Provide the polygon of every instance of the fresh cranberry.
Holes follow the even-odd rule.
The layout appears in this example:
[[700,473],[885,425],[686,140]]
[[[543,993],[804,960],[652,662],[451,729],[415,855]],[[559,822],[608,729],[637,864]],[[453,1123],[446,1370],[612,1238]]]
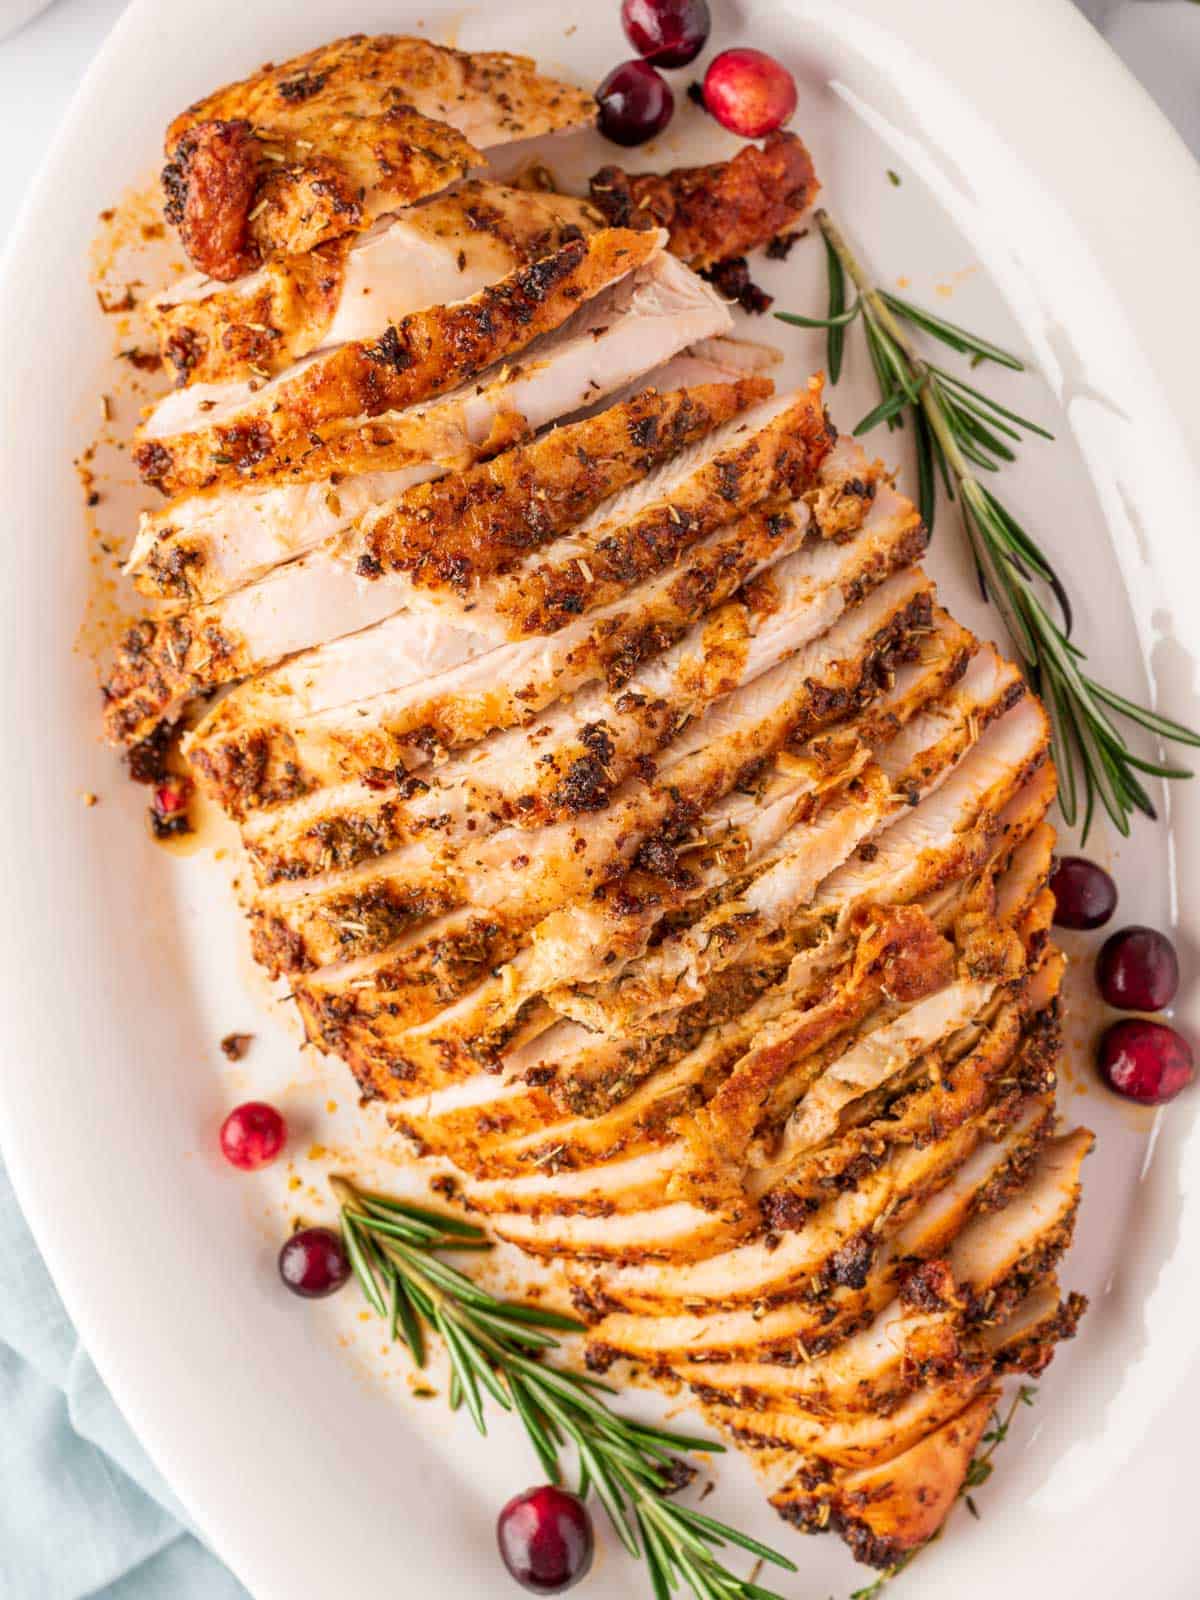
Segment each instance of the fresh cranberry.
[[641,60],[630,60],[616,67],[603,81],[596,92],[600,131],[613,142],[627,146],[640,144],[662,131],[670,121],[674,107],[674,97],[668,84],[653,67]]
[[1099,1065],[1102,1076],[1113,1091],[1141,1104],[1158,1105],[1171,1100],[1194,1079],[1193,1052],[1186,1040],[1170,1026],[1149,1020],[1129,1018],[1120,1020],[1108,1028],[1100,1040]]
[[222,1152],[231,1165],[243,1170],[254,1170],[269,1164],[278,1156],[284,1145],[287,1133],[285,1120],[276,1108],[264,1102],[248,1102],[237,1107],[225,1118],[220,1130],[220,1141]]
[[167,774],[156,782],[148,814],[152,836],[159,840],[190,833],[191,827],[188,811],[193,786],[189,777]]
[[1125,1010],[1156,1011],[1168,1006],[1177,992],[1179,980],[1178,960],[1173,945],[1165,936],[1153,929],[1134,926],[1112,935],[1104,944],[1097,959],[1097,981],[1104,1000],[1114,1007]]
[[512,1498],[503,1508],[497,1521],[497,1537],[501,1556],[510,1575],[525,1588],[541,1594],[560,1593],[574,1585],[589,1571],[593,1554],[593,1532],[589,1513],[580,1498],[555,1486],[543,1485]]
[[153,795],[153,804],[155,812],[163,819],[168,819],[186,812],[192,791],[192,781],[185,777],[171,774],[156,786]]
[[1118,898],[1116,884],[1108,872],[1086,858],[1066,855],[1058,860],[1050,878],[1050,887],[1056,898],[1054,924],[1072,930],[1090,930],[1100,927],[1111,918],[1116,908]]
[[279,1255],[279,1270],[285,1284],[296,1294],[309,1298],[322,1297],[339,1289],[349,1277],[351,1269],[342,1239],[332,1230],[322,1227],[312,1227],[295,1232],[284,1244]]
[[752,48],[734,48],[721,53],[709,65],[703,82],[703,97],[706,108],[722,126],[741,137],[758,138],[779,129],[793,114],[797,105],[797,89],[792,75],[773,57]]
[[688,64],[700,53],[708,39],[711,27],[711,17],[708,0],[623,0],[621,16],[626,37],[641,56],[658,67],[677,68]]

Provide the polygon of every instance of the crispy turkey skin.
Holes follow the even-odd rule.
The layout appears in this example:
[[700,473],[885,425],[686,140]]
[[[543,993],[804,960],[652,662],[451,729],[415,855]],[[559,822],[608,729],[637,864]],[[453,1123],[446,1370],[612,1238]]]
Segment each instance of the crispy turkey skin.
[[669,248],[696,270],[710,269],[718,263],[787,238],[814,203],[820,188],[810,154],[795,133],[775,132],[760,147],[748,143],[731,160],[700,167],[674,169],[666,173],[628,174],[615,165],[602,168],[590,180],[591,200],[612,226],[661,227],[669,232]]

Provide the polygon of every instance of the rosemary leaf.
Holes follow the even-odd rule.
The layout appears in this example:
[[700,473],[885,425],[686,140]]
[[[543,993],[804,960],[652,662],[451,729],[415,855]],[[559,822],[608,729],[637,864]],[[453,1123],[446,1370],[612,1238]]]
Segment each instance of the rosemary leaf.
[[947,398],[959,408],[969,412],[1009,438],[1020,443],[1021,433],[993,411],[992,407],[976,391],[957,387],[951,377],[940,369],[931,366],[931,370],[935,373],[940,387],[951,392]]
[[809,329],[843,329],[856,319],[860,310],[860,303],[856,302],[845,311],[822,318],[812,318],[793,313],[779,312],[772,313],[777,319],[791,325]]
[[670,1600],[672,1586],[671,1573],[666,1553],[660,1544],[657,1532],[638,1506],[635,1510],[635,1516],[647,1565],[655,1600]]
[[407,1217],[411,1221],[422,1223],[441,1234],[452,1234],[477,1240],[483,1249],[491,1249],[491,1242],[480,1227],[450,1214],[444,1214],[374,1193],[361,1193],[360,1198],[368,1210],[378,1209]]
[[768,1562],[793,1572],[798,1570],[794,1563],[783,1559],[758,1541],[690,1507],[677,1504],[674,1508],[676,1515],[698,1527],[708,1529],[716,1538],[735,1544]]
[[[541,1464],[551,1482],[561,1483],[561,1474],[555,1442],[549,1434],[533,1400],[528,1394],[521,1380],[509,1377],[509,1391],[514,1407],[519,1415]],[[586,1484],[580,1487],[581,1498],[586,1492]]]
[[792,1572],[794,1563],[747,1536],[669,1497],[695,1475],[682,1452],[720,1452],[719,1443],[624,1419],[608,1407],[609,1385],[593,1375],[557,1367],[541,1358],[558,1347],[556,1335],[579,1332],[578,1320],[544,1308],[502,1300],[438,1258],[439,1251],[488,1247],[483,1232],[405,1203],[361,1195],[346,1178],[330,1180],[341,1207],[341,1220],[354,1270],[372,1306],[387,1318],[392,1337],[401,1336],[419,1366],[425,1358],[424,1328],[441,1336],[451,1365],[448,1399],[452,1411],[464,1405],[479,1433],[486,1434],[486,1399],[518,1415],[541,1467],[552,1482],[563,1481],[562,1450],[572,1445],[579,1461],[580,1493],[595,1492],[629,1554],[645,1559],[655,1600],[670,1596],[683,1583],[696,1600],[780,1600],[723,1566],[715,1550],[730,1543]]
[[[385,1218],[360,1212],[356,1217],[358,1225],[371,1233],[384,1236],[421,1247],[436,1243],[441,1247],[439,1234],[409,1222],[391,1218]],[[476,1244],[471,1248],[479,1248]]]
[[[828,339],[842,341],[850,323],[860,321],[880,399],[854,430],[862,435],[885,421],[890,430],[912,419],[916,436],[918,509],[931,531],[936,510],[936,476],[951,501],[956,499],[983,595],[999,612],[1030,680],[1043,697],[1051,723],[1053,749],[1060,776],[1060,805],[1069,826],[1076,824],[1083,799],[1082,831],[1085,841],[1099,800],[1120,833],[1128,835],[1133,812],[1155,817],[1155,807],[1138,774],[1171,781],[1191,776],[1187,770],[1133,750],[1110,712],[1162,740],[1200,748],[1200,734],[1107,688],[1084,673],[1085,652],[1071,639],[1072,609],[1067,588],[1040,545],[976,472],[994,474],[1015,458],[1013,447],[1030,434],[1050,441],[1052,433],[941,365],[926,360],[912,340],[913,330],[962,355],[1022,372],[1025,364],[1010,351],[873,284],[836,223],[821,208],[814,214],[826,248],[829,282]],[[1047,611],[1035,585],[1045,585],[1054,596],[1064,622],[1061,629]],[[846,309],[847,283],[857,292],[853,307]]]
[[426,1349],[421,1323],[416,1311],[410,1290],[397,1273],[395,1280],[396,1291],[395,1302],[404,1341],[417,1368],[423,1368],[426,1361]]
[[630,1424],[631,1429],[646,1446],[653,1445],[674,1453],[694,1451],[718,1454],[724,1453],[725,1445],[715,1441],[635,1424]]
[[907,394],[898,390],[883,400],[857,423],[853,430],[855,435],[862,436],[869,432],[881,422],[889,421],[907,408],[911,403]]
[[585,1324],[573,1317],[544,1308],[515,1302],[502,1302],[505,1320],[533,1328],[542,1328],[567,1333],[585,1332]]
[[[1063,701],[1060,686],[1053,678],[1044,686],[1043,699],[1051,723],[1053,743],[1057,749],[1069,750],[1073,749],[1074,727]],[[1074,826],[1077,816],[1078,792],[1074,759],[1063,762],[1058,774],[1059,785],[1058,804],[1064,820],[1068,827]]]
[[370,1305],[380,1315],[387,1315],[387,1310],[375,1272],[364,1245],[352,1220],[343,1213],[341,1231],[351,1266]]
[[1114,709],[1150,731],[1172,741],[1195,747],[1200,747],[1200,735],[1171,720],[1133,703],[1108,688],[1089,680],[1090,687],[1094,695]]
[[894,313],[929,333],[959,353],[973,353],[984,359],[1016,371],[1025,371],[1024,363],[1013,354],[962,327],[913,304],[885,290],[879,290],[880,297]]
[[[902,392],[897,389],[892,371],[884,357],[882,345],[870,320],[865,318],[863,326],[870,357],[882,398],[886,400]],[[888,420],[889,431],[903,426],[903,415],[899,412]]]
[[[521,1326],[521,1343],[530,1350],[555,1348],[559,1341],[549,1332],[540,1329]],[[511,1332],[513,1324],[501,1315],[495,1315],[479,1307],[475,1313],[475,1320],[481,1326],[502,1333]]]
[[[990,412],[1014,424],[1021,431],[1035,434],[1050,442],[1054,441],[1055,435],[1037,423],[1005,407],[991,397],[944,369],[930,364],[930,368],[944,381],[977,404],[982,405]],[[1021,437],[1019,432],[1014,437]]]
[[486,1358],[478,1348],[468,1340],[464,1339],[462,1343],[463,1350],[479,1383],[483,1385],[503,1410],[508,1411],[514,1409],[510,1396],[494,1372]]
[[487,1429],[475,1373],[470,1360],[463,1347],[461,1333],[450,1318],[440,1306],[435,1312],[435,1329],[442,1337],[452,1364],[453,1374],[459,1385],[464,1404],[479,1433],[486,1436]]
[[931,538],[933,531],[936,508],[936,483],[934,465],[934,443],[923,411],[917,411],[915,422],[918,475],[918,508],[924,525]]
[[827,339],[827,361],[831,385],[836,385],[839,380],[842,368],[846,330],[839,320],[846,312],[845,277],[840,258],[827,239],[824,238],[827,266],[829,313],[830,324]]
[[390,1300],[388,1316],[389,1328],[389,1341],[395,1343],[399,1336],[400,1310],[400,1300],[403,1293],[402,1285],[398,1275],[393,1272],[390,1276]]

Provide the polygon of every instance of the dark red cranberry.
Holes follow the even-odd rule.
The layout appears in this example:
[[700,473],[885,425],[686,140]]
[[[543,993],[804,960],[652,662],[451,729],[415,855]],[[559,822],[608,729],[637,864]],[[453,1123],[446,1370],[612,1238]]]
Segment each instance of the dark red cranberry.
[[279,1254],[279,1270],[285,1284],[296,1294],[310,1298],[326,1296],[340,1288],[350,1275],[351,1268],[341,1237],[329,1228],[313,1227],[298,1231],[285,1242]]
[[723,127],[744,138],[759,138],[782,127],[794,113],[797,103],[797,89],[791,74],[771,56],[752,48],[735,48],[723,52],[711,62],[705,74],[703,94],[705,107]]
[[1076,856],[1065,856],[1058,859],[1050,879],[1050,886],[1056,900],[1054,922],[1058,926],[1074,930],[1090,930],[1100,927],[1110,919],[1116,908],[1118,897],[1116,885],[1109,873],[1090,860]]
[[570,1588],[586,1574],[591,1565],[593,1553],[593,1532],[590,1516],[583,1502],[575,1495],[549,1484],[528,1490],[510,1500],[503,1508],[497,1521],[497,1538],[501,1556],[510,1575],[524,1587],[539,1594],[556,1594]]
[[283,1149],[287,1133],[285,1120],[276,1108],[264,1102],[247,1102],[232,1110],[222,1124],[220,1131],[220,1145],[225,1158],[234,1166],[243,1170],[253,1170],[270,1164]]
[[711,15],[707,0],[623,0],[621,15],[625,33],[638,54],[660,68],[678,68],[690,63],[702,50],[708,39],[711,28]]
[[1177,992],[1179,980],[1178,960],[1173,945],[1165,936],[1153,929],[1134,926],[1113,934],[1104,944],[1097,959],[1097,981],[1104,1000],[1114,1007],[1125,1010],[1156,1011],[1169,1005]]
[[1121,1095],[1142,1104],[1157,1105],[1171,1100],[1194,1079],[1193,1054],[1188,1042],[1170,1026],[1147,1019],[1121,1019],[1108,1028],[1102,1037],[1099,1048],[1099,1068],[1108,1086]]
[[651,66],[641,60],[630,60],[616,67],[603,81],[596,92],[600,131],[613,142],[627,146],[640,144],[662,131],[670,121],[674,107],[673,94],[665,79]]
[[152,835],[159,840],[192,832],[188,809],[193,790],[191,779],[167,772],[155,785],[151,806],[148,813]]
[[155,812],[165,820],[186,812],[191,797],[193,786],[191,780],[184,776],[169,774],[154,787],[153,804]]

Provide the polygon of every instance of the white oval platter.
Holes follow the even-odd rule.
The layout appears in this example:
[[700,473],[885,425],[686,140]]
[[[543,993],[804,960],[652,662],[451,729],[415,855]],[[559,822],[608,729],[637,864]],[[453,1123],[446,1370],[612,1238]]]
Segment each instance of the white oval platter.
[[[95,671],[78,638],[96,583],[72,462],[95,434],[97,395],[112,385],[113,329],[98,312],[86,265],[98,213],[152,173],[168,117],[214,85],[348,30],[417,30],[449,43],[525,51],[589,84],[625,55],[616,0],[497,0],[475,7],[364,0],[350,15],[340,0],[194,0],[186,7],[134,0],[81,88],[11,243],[0,291],[0,470],[7,526],[0,712],[9,765],[0,800],[6,867],[0,954],[0,1140],[36,1234],[101,1372],[205,1535],[259,1600],[323,1600],[343,1593],[459,1597],[510,1593],[492,1545],[495,1508],[538,1474],[522,1438],[500,1424],[485,1445],[436,1401],[413,1398],[411,1377],[352,1293],[303,1308],[279,1287],[272,1256],[291,1217],[329,1218],[319,1179],[338,1163],[389,1165],[381,1121],[357,1107],[337,1068],[301,1054],[287,1008],[254,979],[213,837],[180,858],[147,839],[136,793],[99,741]],[[715,6],[714,46],[747,41],[782,55],[801,83],[796,126],[813,148],[826,197],[886,281],[1027,353],[1042,375],[1008,379],[1004,390],[1058,433],[1056,445],[1027,444],[1005,490],[1051,550],[1078,598],[1079,634],[1106,680],[1195,724],[1200,464],[1200,176],[1165,121],[1065,0],[769,0]],[[1086,1062],[1091,1013],[1076,1020],[1063,1108],[1100,1134],[1067,1280],[1094,1300],[1080,1337],[1059,1357],[980,1497],[981,1522],[961,1514],[900,1590],[930,1599],[1124,1594],[1150,1570],[1157,1600],[1192,1600],[1190,1445],[1199,1432],[1200,1092],[1158,1115],[1128,1110],[1096,1089]],[[1181,1025],[1200,1026],[1200,787],[1180,785],[1129,843],[1096,838],[1122,883],[1121,918],[1172,929],[1192,979]],[[790,1552],[801,1571],[778,1585],[793,1600],[825,1600],[871,1580],[830,1540],[804,1540],[771,1517],[743,1463],[726,1460],[711,1507]],[[297,1131],[292,1161],[248,1180],[233,1176],[213,1154],[222,1112],[249,1092],[282,1101]],[[997,630],[970,587],[952,510],[943,510],[929,563],[955,610],[987,634]],[[781,306],[821,314],[822,266],[815,237],[762,274]],[[682,112],[643,163],[715,159],[728,142],[682,98],[690,73],[676,75]],[[596,1600],[649,1592],[609,1539],[585,1593]],[[820,338],[770,323],[750,331],[781,343],[796,378],[823,362]],[[854,360],[830,402],[845,427],[872,404],[866,375]],[[594,138],[555,146],[556,169],[578,179],[614,153]],[[128,539],[132,487],[111,484],[96,518],[116,540]],[[216,1041],[234,1029],[256,1034],[246,1062],[224,1063]]]

